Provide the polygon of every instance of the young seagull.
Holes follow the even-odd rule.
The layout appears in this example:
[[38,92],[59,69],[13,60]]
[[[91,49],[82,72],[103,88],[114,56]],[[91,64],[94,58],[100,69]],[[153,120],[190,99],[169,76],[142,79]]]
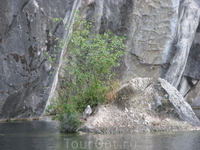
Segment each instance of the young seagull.
[[83,119],[86,120],[87,120],[87,117],[92,113],[92,109],[91,109],[90,105],[87,105],[87,106],[84,111],[83,114]]

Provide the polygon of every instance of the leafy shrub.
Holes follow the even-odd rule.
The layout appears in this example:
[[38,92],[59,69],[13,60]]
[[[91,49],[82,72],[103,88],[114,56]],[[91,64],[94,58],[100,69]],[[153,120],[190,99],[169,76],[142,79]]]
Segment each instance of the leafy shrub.
[[74,132],[77,127],[82,123],[78,117],[87,105],[91,105],[91,107],[97,106],[97,105],[106,101],[107,94],[112,88],[109,81],[115,78],[115,74],[110,70],[114,67],[119,66],[120,57],[124,55],[124,46],[123,42],[125,38],[112,34],[109,30],[103,34],[99,34],[94,30],[93,23],[94,22],[77,19],[76,23],[74,24],[74,28],[75,27],[68,45],[68,57],[66,61],[66,65],[62,68],[65,72],[64,81],[61,83],[59,91],[59,96],[58,98],[51,107],[57,110],[57,114],[56,118],[61,121],[61,125],[63,129],[67,129],[66,132]]

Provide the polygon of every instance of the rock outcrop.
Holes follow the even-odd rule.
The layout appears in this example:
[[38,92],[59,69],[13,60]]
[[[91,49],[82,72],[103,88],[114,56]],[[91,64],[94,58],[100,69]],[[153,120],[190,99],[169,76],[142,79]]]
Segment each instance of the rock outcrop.
[[167,93],[168,94],[170,103],[172,103],[173,107],[174,107],[176,112],[182,119],[186,121],[192,125],[196,126],[200,126],[200,121],[196,116],[190,105],[186,102],[182,95],[177,91],[175,87],[171,86],[166,80],[162,79],[158,79],[161,85],[161,86]]
[[115,132],[121,132],[144,131],[155,131],[162,130],[160,131],[171,130],[189,130],[198,129],[197,127],[193,127],[190,125],[196,126],[200,126],[200,121],[195,115],[191,107],[184,99],[178,91],[164,79],[159,79],[156,81],[150,78],[134,78],[127,83],[122,86],[117,93],[117,97],[112,104],[104,105],[97,108],[96,113],[88,118],[84,125],[76,131],[89,132],[96,132],[100,133]]
[[[144,0],[124,0],[126,1],[118,0],[117,1],[105,0],[99,1],[95,0],[91,0],[85,8],[85,11],[82,12],[86,18],[93,18],[96,22],[96,29],[101,33],[109,29],[119,35],[127,34],[126,47],[127,45],[126,54],[122,61],[121,66],[116,72],[120,75],[122,81],[126,82],[135,77],[151,77],[155,78],[162,77],[179,90],[184,97],[192,91],[193,86],[195,86],[199,79],[199,57],[198,53],[199,49],[199,30],[200,4],[199,0],[166,0],[162,2],[155,0],[148,1]],[[197,99],[194,96],[193,99]]]
[[[0,30],[0,104],[0,120],[8,119],[29,118],[38,118],[43,114],[45,107],[52,89],[55,89],[56,83],[56,77],[57,73],[55,71],[61,63],[61,59],[64,48],[55,52],[54,46],[59,43],[54,39],[57,37],[64,39],[70,36],[70,31],[66,28],[66,24],[73,23],[74,12],[79,5],[79,0],[64,0],[58,1],[50,0],[46,1],[30,0],[1,0],[0,5],[0,17],[1,21]],[[47,53],[50,59],[55,59],[54,64],[50,64],[47,60]],[[55,18],[64,18],[64,20],[57,22],[52,21]]]
[[[116,69],[116,73],[119,74],[120,81],[126,82],[133,78],[138,77],[164,78],[171,84],[180,91],[183,96],[187,96],[186,100],[194,100],[197,105],[199,102],[199,96],[198,92],[193,93],[198,90],[199,80],[199,28],[200,4],[199,0],[166,0],[161,2],[160,0],[66,0],[56,1],[50,0],[46,1],[30,0],[1,0],[0,9],[0,17],[1,21],[0,30],[0,53],[1,57],[0,62],[0,120],[7,119],[30,118],[35,118],[40,117],[43,113],[46,105],[53,94],[58,81],[58,72],[62,62],[62,57],[65,51],[65,47],[58,49],[55,47],[58,43],[56,36],[66,41],[70,38],[71,28],[66,28],[66,25],[72,26],[74,18],[74,11],[79,10],[82,17],[95,20],[95,30],[100,33],[104,32],[108,29],[120,36],[126,34],[127,39],[126,42],[126,54],[122,59],[120,67]],[[54,18],[63,18],[58,22],[53,22]],[[49,63],[48,58],[52,59],[54,63]]]
[[[189,61],[188,63],[188,58],[192,44],[194,40],[195,35],[199,22],[200,13],[199,6],[195,1],[187,0],[183,0],[180,4],[179,15],[179,19],[177,23],[177,31],[176,36],[174,39],[174,55],[171,59],[170,64],[170,66],[166,73],[165,77],[173,86],[177,87],[180,83],[183,73],[188,74],[188,68],[187,68],[186,67],[187,62],[189,66],[194,65]],[[195,74],[195,72],[192,73]]]

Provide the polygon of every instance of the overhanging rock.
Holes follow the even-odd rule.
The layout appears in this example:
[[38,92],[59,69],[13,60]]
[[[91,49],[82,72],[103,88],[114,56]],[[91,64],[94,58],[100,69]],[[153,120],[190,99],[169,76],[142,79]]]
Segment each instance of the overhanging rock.
[[165,80],[160,78],[157,80],[159,80],[163,89],[167,92],[169,96],[169,100],[173,105],[175,109],[175,110],[180,117],[184,120],[186,121],[192,125],[196,126],[200,126],[200,122],[198,118],[196,116],[190,105],[186,102],[182,95],[178,92],[176,88],[174,87],[169,83]]

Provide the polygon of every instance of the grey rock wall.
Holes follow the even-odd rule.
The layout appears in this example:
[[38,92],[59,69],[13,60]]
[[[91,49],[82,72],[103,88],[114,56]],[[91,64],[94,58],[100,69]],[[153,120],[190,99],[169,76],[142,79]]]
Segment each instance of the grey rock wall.
[[[182,90],[181,89],[185,88],[187,89],[186,92],[181,93],[185,96],[185,97],[188,102],[193,106],[191,107],[195,107],[195,108],[200,106],[199,92],[199,88],[200,82],[199,83],[200,75],[200,70],[199,66],[200,62],[200,55],[199,50],[200,52],[200,45],[199,47],[200,42],[200,38],[199,36],[200,30],[200,26],[199,23],[192,41],[192,45],[191,45],[189,53],[184,71],[182,75],[182,80],[180,84],[179,85],[178,89]],[[197,10],[193,13],[195,17],[196,18],[191,21],[192,22],[199,19],[199,6]],[[184,86],[183,84],[185,78],[187,81],[187,86]],[[200,7],[200,1],[198,0],[196,2]],[[188,29],[191,30],[191,28]]]
[[[161,77],[167,80],[171,84],[181,91],[182,95],[192,95],[193,89],[198,92],[199,68],[199,32],[200,0],[167,0],[163,1],[157,0],[64,0],[56,1],[50,0],[46,1],[32,0],[0,0],[0,18],[1,22],[0,29],[0,120],[6,119],[29,118],[36,118],[42,115],[48,101],[52,96],[58,81],[58,71],[62,63],[62,57],[65,51],[65,47],[57,52],[54,51],[54,45],[59,44],[54,38],[59,37],[65,40],[69,39],[71,32],[70,28],[66,28],[66,24],[73,25],[74,12],[79,9],[82,16],[86,18],[95,20],[95,27],[98,32],[102,33],[109,29],[119,36],[126,34],[126,55],[122,58],[121,65],[116,71],[123,83],[135,77],[149,77],[156,78]],[[47,60],[46,53],[56,60],[51,65]],[[55,17],[64,19],[59,22],[52,22]],[[198,101],[198,93],[191,98]],[[49,33],[54,35],[50,37]]]
[[[85,16],[96,19],[96,29],[98,29],[100,33],[110,29],[115,33],[119,35],[127,34],[126,47],[127,45],[126,55],[123,59],[121,66],[118,70],[118,73],[121,77],[121,81],[125,82],[134,77],[151,77],[156,78],[161,77],[165,79],[179,90],[184,97],[191,91],[192,93],[192,87],[195,86],[199,79],[199,39],[199,32],[200,0],[166,0],[161,2],[160,0],[124,0],[126,1],[119,0],[115,1],[107,0],[96,1],[94,0],[86,7]],[[196,99],[194,95],[194,99]]]
[[179,17],[176,36],[174,39],[174,55],[171,59],[170,62],[170,66],[166,73],[165,77],[173,86],[178,87],[185,69],[186,68],[187,69],[185,72],[187,75],[188,70],[185,65],[188,64],[187,66],[188,66],[192,65],[189,59],[189,61],[188,62],[188,58],[192,44],[194,40],[195,35],[199,22],[200,11],[199,6],[197,3],[191,0],[185,0],[181,2],[179,10]]
[[[50,0],[46,1],[30,0],[0,0],[0,18],[1,22],[0,29],[0,92],[0,120],[7,119],[30,118],[37,118],[41,116],[44,110],[52,88],[53,81],[56,81],[56,74],[55,70],[60,62],[60,57],[62,53],[62,49],[57,53],[54,52],[53,46],[56,45],[55,37],[66,38],[70,32],[65,27],[66,22],[73,22],[73,14],[79,3],[78,1],[70,0],[62,0],[58,1]],[[51,57],[56,59],[55,64],[51,64],[47,61],[46,52]],[[62,21],[57,23],[52,20],[57,17],[60,18],[66,18]],[[53,36],[49,36],[50,32]]]
[[124,59],[123,64],[121,69],[121,76],[123,81],[127,81],[133,77],[158,77],[161,75],[161,71],[163,67],[167,67],[172,55],[172,49],[174,42],[174,38],[176,34],[178,23],[179,1],[169,0],[162,2],[158,0],[153,0],[149,1],[143,0],[119,0],[115,1],[109,0],[104,0],[98,1],[92,0],[90,5],[86,7],[85,16],[90,18],[94,18],[96,22],[96,28],[101,33],[107,30],[107,29],[111,29],[115,34],[121,35],[126,34],[127,38],[126,44],[127,48],[127,53]]
[[[199,5],[198,1],[190,0],[167,0],[163,2],[156,0],[147,1],[145,0],[119,0],[115,1],[107,0],[102,0],[100,1],[90,0],[83,13],[87,18],[93,18],[96,22],[96,28],[101,33],[110,28],[115,33],[119,35],[127,34],[127,39],[126,43],[127,49],[127,53],[124,59],[121,70],[121,74],[123,81],[127,81],[129,78],[136,77],[162,77],[168,80],[173,85],[177,88],[180,83],[183,75],[192,72],[186,68],[191,68],[194,64],[189,63],[188,58],[191,47],[198,47],[192,44],[196,35],[197,41],[198,35],[196,32],[199,22]],[[193,59],[197,67],[198,61],[196,59],[190,58]],[[198,75],[199,71],[197,70],[192,73]],[[192,67],[194,71],[195,67]],[[192,56],[191,52],[190,56]]]

